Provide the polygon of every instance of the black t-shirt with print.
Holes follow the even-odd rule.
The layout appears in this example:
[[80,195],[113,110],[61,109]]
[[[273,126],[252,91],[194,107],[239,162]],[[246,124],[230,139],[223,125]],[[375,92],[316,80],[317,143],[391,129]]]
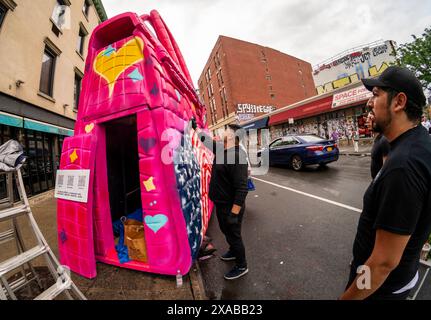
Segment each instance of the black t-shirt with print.
[[371,152],[371,175],[373,179],[374,179],[382,167],[383,165],[383,157],[384,157],[388,156],[390,149],[390,145],[388,141],[383,135],[384,134],[380,134],[375,138],[374,143]]
[[363,200],[363,211],[360,217],[353,249],[354,259],[353,263],[354,267],[362,266],[368,259],[373,251],[376,234],[376,230],[380,229],[397,234],[411,236],[399,264],[396,269],[392,271],[384,283],[379,289],[378,293],[392,293],[406,286],[414,277],[418,269],[421,250],[431,231],[431,139],[425,129],[421,126],[417,126],[401,135],[391,143],[391,153],[380,172],[373,181],[365,193]]

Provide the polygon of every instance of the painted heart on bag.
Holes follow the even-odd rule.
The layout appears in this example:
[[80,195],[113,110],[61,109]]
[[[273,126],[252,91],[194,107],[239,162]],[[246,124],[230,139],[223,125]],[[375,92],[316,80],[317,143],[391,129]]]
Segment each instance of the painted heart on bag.
[[111,46],[100,52],[94,60],[94,66],[93,64],[94,71],[107,81],[109,88],[109,95],[111,98],[115,84],[119,76],[129,67],[143,60],[144,58],[143,50],[144,46],[143,40],[139,37],[130,40],[117,50]]
[[89,132],[90,134],[91,132],[94,128],[94,123],[92,123],[85,126],[85,131],[88,135]]
[[146,225],[153,231],[156,233],[164,226],[165,226],[168,221],[168,217],[166,215],[162,214],[158,214],[154,216],[148,216],[150,215],[145,216],[144,220]]

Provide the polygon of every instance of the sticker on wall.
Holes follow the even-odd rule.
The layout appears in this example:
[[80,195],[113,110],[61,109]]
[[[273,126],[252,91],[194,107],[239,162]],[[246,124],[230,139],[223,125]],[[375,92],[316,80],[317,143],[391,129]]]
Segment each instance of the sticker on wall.
[[181,100],[181,95],[177,89],[175,89],[175,91],[177,98],[178,102],[182,101]]
[[85,126],[85,131],[87,134],[91,133],[94,128],[94,123],[92,123]]
[[115,48],[112,47],[112,45],[109,45],[108,48],[103,51],[102,56],[110,57],[114,52],[116,52]]
[[158,214],[154,216],[147,215],[144,219],[145,223],[149,229],[150,228],[154,233],[156,233],[164,226],[165,226],[168,221],[168,217],[166,215],[162,214]]
[[144,149],[145,153],[148,153],[156,144],[156,139],[152,137],[150,138],[140,138],[139,142],[140,146]]
[[150,177],[148,180],[144,181],[143,182],[143,183],[145,187],[147,192],[149,192],[157,189],[156,188],[156,187],[153,181],[154,179],[154,177]]
[[128,74],[128,77],[135,83],[144,79],[142,75],[139,71],[138,68],[135,68],[132,72]]
[[96,73],[98,74],[107,81],[109,88],[109,96],[111,97],[117,80],[122,73],[128,68],[144,59],[143,50],[144,44],[142,38],[136,37],[130,40],[121,47],[117,51],[110,46],[105,50],[98,54],[98,55],[94,61],[93,67]]
[[155,96],[156,95],[159,93],[159,90],[156,84],[154,84],[150,92],[150,94]]
[[59,236],[62,243],[64,243],[68,240],[67,239],[66,233],[64,229],[62,229],[61,233],[60,231],[60,236]]
[[77,151],[75,148],[74,150],[70,156],[71,163],[74,163],[78,158]]

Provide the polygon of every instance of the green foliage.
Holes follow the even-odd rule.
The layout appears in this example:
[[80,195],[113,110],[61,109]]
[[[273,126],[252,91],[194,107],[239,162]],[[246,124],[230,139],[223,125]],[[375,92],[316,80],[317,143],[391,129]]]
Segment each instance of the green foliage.
[[415,73],[418,78],[421,82],[425,90],[431,91],[431,26],[430,28],[426,28],[424,32],[420,38],[412,34],[413,41],[409,43],[403,44],[398,48],[396,53],[398,65],[399,64],[406,67]]

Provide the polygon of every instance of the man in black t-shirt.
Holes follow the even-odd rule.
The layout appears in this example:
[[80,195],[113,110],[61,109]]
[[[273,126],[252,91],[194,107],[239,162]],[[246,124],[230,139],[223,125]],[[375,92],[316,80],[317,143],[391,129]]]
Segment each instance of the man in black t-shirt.
[[[374,179],[383,166],[384,162],[385,162],[390,150],[390,145],[388,141],[381,132],[378,132],[377,136],[375,137],[371,152],[371,177]],[[374,115],[370,112],[367,118],[367,125],[371,128],[373,128],[374,119]],[[373,99],[370,99],[367,104],[372,103]]]
[[[388,140],[380,131],[374,139],[373,146],[371,150],[371,177],[374,179],[382,168],[385,161],[388,156],[391,147]],[[367,125],[371,128],[373,128],[374,120],[374,115],[370,112],[367,119]],[[373,98],[368,101],[368,104],[372,102]]]
[[378,79],[363,79],[364,85],[374,94],[369,103],[374,119],[373,131],[383,133],[389,142],[391,149],[390,155],[364,195],[362,212],[359,222],[353,248],[353,262],[347,287],[340,299],[405,299],[418,280],[418,269],[421,250],[431,231],[431,140],[427,132],[420,124],[422,109],[426,102],[421,85],[413,73],[404,68],[392,66],[385,70]]
[[371,152],[371,175],[373,179],[377,176],[378,173],[381,169],[388,156],[390,149],[390,145],[388,141],[384,136],[382,133],[380,133],[375,137],[373,146]]

